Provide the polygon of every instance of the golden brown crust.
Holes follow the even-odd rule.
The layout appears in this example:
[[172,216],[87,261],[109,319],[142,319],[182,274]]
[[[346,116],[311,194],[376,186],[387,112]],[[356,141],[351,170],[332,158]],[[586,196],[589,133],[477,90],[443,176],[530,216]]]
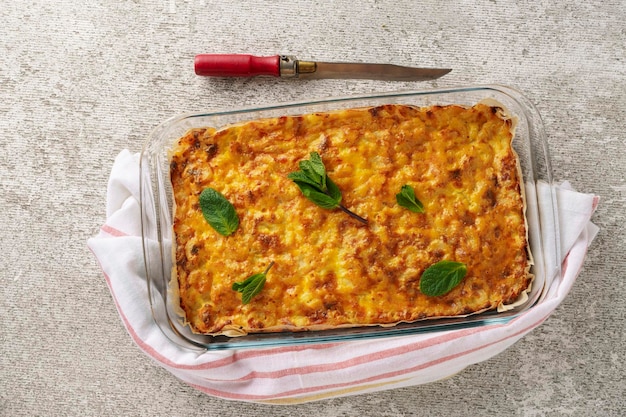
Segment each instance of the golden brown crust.
[[[512,123],[497,108],[480,104],[473,107],[450,106],[422,108],[392,105],[253,121],[220,129],[194,129],[181,138],[171,156],[171,176],[176,207],[173,226],[176,238],[174,275],[178,280],[181,306],[192,329],[198,333],[237,335],[251,332],[320,329],[365,325],[390,325],[433,317],[467,315],[513,302],[530,284],[529,266],[521,180],[516,156],[511,146],[513,135]],[[313,151],[320,153],[330,176],[343,192],[343,204],[369,221],[365,226],[340,211],[324,210],[303,197],[297,186],[286,177]],[[197,197],[206,186],[221,191],[234,206],[240,218],[240,228],[230,237],[219,236],[204,220]],[[444,296],[428,297],[419,291],[420,275],[428,266],[444,258],[465,263],[469,272],[460,285]],[[241,304],[241,295],[231,289],[232,283],[264,270],[271,261],[275,262],[263,290],[246,305]],[[413,186],[426,211],[421,215],[398,206],[395,197],[404,183]]]

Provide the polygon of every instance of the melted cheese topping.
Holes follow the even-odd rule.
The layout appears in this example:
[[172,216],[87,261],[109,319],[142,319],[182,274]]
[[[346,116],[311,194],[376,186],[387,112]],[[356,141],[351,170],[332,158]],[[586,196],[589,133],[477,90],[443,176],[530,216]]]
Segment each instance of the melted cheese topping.
[[[233,335],[264,331],[320,329],[364,325],[389,325],[427,318],[471,314],[514,301],[530,282],[525,220],[517,158],[513,150],[511,121],[502,116],[498,108],[479,104],[470,108],[455,106],[420,108],[396,105],[257,120],[216,130],[211,128],[191,130],[179,140],[171,156],[171,176],[175,205],[175,276],[178,280],[181,305],[193,330],[200,333]],[[295,183],[287,178],[313,150],[321,155],[329,176],[343,192],[343,205],[368,220],[367,226],[338,210],[324,210],[305,198]],[[205,221],[198,202],[199,193],[208,186],[219,191],[234,205],[241,223],[237,231],[227,238],[220,235]],[[429,265],[444,259],[466,263],[468,272],[462,283],[446,295],[430,298],[419,291],[420,275]],[[263,290],[244,306],[240,294],[230,289],[233,283],[263,270],[274,261]],[[420,215],[397,205],[395,196],[404,184],[412,185],[426,212]]]

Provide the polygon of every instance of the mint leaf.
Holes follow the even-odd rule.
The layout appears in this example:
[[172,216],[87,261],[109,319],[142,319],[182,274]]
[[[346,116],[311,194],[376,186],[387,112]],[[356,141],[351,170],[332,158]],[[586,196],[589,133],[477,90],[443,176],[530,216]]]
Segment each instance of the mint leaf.
[[329,195],[324,193],[318,188],[307,183],[299,183],[295,181],[298,186],[305,197],[319,206],[325,209],[333,209],[339,206],[341,195],[339,195],[339,200],[336,199]]
[[322,190],[325,191],[327,190],[327,185],[328,177],[326,173],[326,170],[320,155],[316,152],[311,152],[310,157],[310,166],[314,173],[320,177],[320,182]]
[[465,264],[458,262],[443,260],[428,267],[423,273],[420,280],[420,291],[427,296],[438,296],[446,294],[459,284],[465,276],[467,272],[467,268]]
[[297,172],[302,175],[300,176],[306,177],[307,181],[313,185],[317,186],[323,192],[327,192],[327,177],[326,170],[320,155],[316,152],[310,152],[310,160],[304,160],[299,162],[300,171]]
[[327,191],[327,180],[328,178],[325,167],[320,156],[317,152],[310,152],[310,160],[303,160],[299,162],[300,171],[290,174],[300,174],[300,176],[306,177],[308,182],[318,187],[320,191],[326,193]]
[[293,181],[297,183],[303,183],[308,184],[320,190],[320,192],[323,192],[321,187],[320,185],[320,181],[317,181],[308,176],[307,174],[301,171],[296,171],[296,172],[289,173],[287,177]]
[[211,188],[205,188],[201,193],[199,199],[199,203],[204,217],[211,227],[224,236],[229,236],[239,227],[239,219],[234,207],[221,193]]
[[244,305],[249,303],[254,296],[261,292],[266,282],[266,278],[267,274],[270,269],[274,264],[273,260],[263,273],[259,273],[252,275],[241,282],[236,282],[232,284],[232,290],[242,293],[242,302]]
[[309,179],[313,183],[323,189],[323,177],[317,173],[309,160],[305,160],[299,162],[300,173]]
[[336,184],[328,177],[326,179],[327,191],[328,195],[334,199],[338,202],[338,204],[342,201],[342,196],[341,192]]
[[341,205],[342,196],[341,192],[335,183],[330,179],[326,173],[326,169],[320,155],[316,152],[310,152],[310,160],[300,161],[298,165],[300,169],[287,175],[288,178],[295,182],[305,197],[319,206],[325,209],[332,209],[339,208],[346,213],[363,223],[367,224],[367,220],[357,215]]
[[400,193],[396,194],[396,200],[399,205],[412,211],[418,213],[424,213],[424,208],[422,203],[416,198],[414,190],[412,186],[406,184],[401,187]]
[[326,170],[320,155],[316,152],[311,152],[310,155],[310,161],[309,161],[312,168],[318,175],[323,177],[326,176]]
[[242,304],[248,304],[254,296],[260,292],[264,286],[266,281],[266,274],[260,273],[249,277],[252,278],[246,286],[242,288]]

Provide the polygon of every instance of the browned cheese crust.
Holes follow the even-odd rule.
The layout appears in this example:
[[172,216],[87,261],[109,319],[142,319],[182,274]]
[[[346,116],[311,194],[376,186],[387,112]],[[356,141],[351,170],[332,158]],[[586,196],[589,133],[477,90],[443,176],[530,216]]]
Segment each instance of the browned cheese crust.
[[[423,108],[396,105],[257,120],[219,129],[193,129],[180,139],[171,153],[171,178],[176,209],[173,220],[175,264],[173,269],[187,323],[198,333],[232,335],[266,331],[326,329],[348,326],[389,325],[429,318],[471,314],[514,301],[530,285],[529,256],[519,163],[511,144],[513,137],[512,123],[498,108],[479,104],[469,108],[454,105]],[[287,177],[312,152],[320,153],[330,178],[340,187],[344,206],[368,220],[367,226],[340,211],[322,209],[304,197],[296,184]],[[199,205],[199,193],[208,186],[220,192],[233,204],[241,222],[237,231],[227,238],[214,231],[204,218]],[[422,294],[419,289],[420,276],[427,267],[443,259],[465,263],[468,273],[461,283],[446,295],[433,297]],[[241,294],[231,289],[233,283],[263,270],[273,261],[264,289],[248,304],[242,305]],[[412,185],[426,212],[417,214],[397,205],[396,195],[404,184]]]

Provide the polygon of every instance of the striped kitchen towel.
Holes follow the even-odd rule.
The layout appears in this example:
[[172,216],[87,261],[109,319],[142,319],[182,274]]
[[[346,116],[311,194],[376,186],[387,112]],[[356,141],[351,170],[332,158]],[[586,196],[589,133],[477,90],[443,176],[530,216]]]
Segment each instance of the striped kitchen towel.
[[599,201],[596,196],[573,191],[567,182],[555,188],[557,197],[563,262],[560,276],[553,280],[550,289],[538,304],[509,322],[471,328],[395,337],[320,344],[210,351],[182,347],[171,342],[159,329],[153,319],[148,298],[142,247],[139,196],[139,155],[125,150],[118,155],[113,166],[108,186],[105,223],[97,235],[88,241],[88,246],[98,260],[121,318],[131,337],[141,350],[182,381],[211,396],[240,401],[287,404],[306,402],[428,383],[453,375],[468,366],[497,355],[547,319],[569,292],[583,264],[587,249],[599,229],[589,221]]

